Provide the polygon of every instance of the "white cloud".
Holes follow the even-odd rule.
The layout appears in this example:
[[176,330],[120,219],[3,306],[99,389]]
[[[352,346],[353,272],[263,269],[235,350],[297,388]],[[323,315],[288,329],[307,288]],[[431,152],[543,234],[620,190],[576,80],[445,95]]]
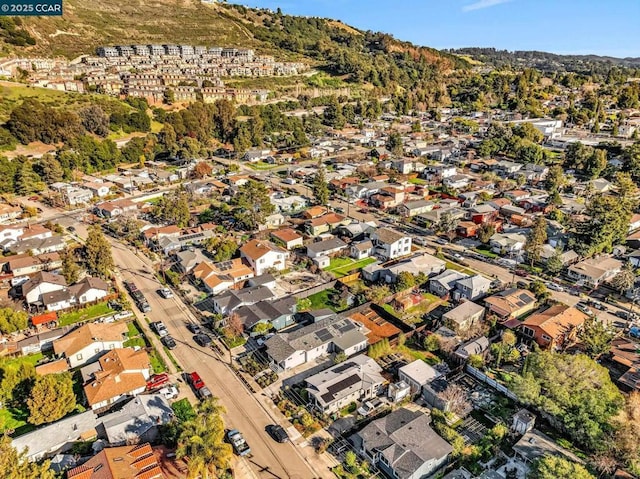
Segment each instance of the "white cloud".
[[467,12],[477,10],[488,8],[502,4],[510,2],[512,0],[479,0],[474,3],[464,6],[462,9],[463,12]]

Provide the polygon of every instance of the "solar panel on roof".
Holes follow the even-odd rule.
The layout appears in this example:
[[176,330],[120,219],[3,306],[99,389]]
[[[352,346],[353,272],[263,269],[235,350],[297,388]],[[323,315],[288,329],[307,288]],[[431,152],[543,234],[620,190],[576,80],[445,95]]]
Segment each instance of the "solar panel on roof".
[[356,365],[352,362],[349,362],[341,364],[333,369],[334,372],[337,373],[341,373]]
[[352,329],[356,329],[354,325],[350,323],[346,323],[346,324],[337,328],[340,332],[344,334],[345,333],[352,330]]
[[523,293],[522,292],[519,296],[519,298],[525,305],[529,300],[530,302],[530,297],[527,295]]
[[231,261],[224,261],[226,262],[219,263],[218,266],[219,270],[222,271],[226,271],[232,268],[233,262]]
[[332,334],[325,328],[322,329],[316,332],[316,336],[322,341],[326,341],[332,338]]

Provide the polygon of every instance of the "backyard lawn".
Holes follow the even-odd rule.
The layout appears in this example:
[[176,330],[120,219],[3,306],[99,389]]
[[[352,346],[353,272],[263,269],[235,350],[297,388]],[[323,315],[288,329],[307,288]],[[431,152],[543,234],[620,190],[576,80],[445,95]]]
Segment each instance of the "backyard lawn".
[[147,346],[146,342],[144,338],[141,334],[138,328],[135,320],[127,323],[128,332],[127,333],[128,339],[123,343],[124,347],[136,347],[144,348]]
[[63,314],[59,316],[59,326],[64,326],[83,321],[89,320],[110,314],[116,312],[109,307],[107,302],[100,303],[72,312]]
[[337,304],[333,301],[331,297],[338,294],[336,290],[331,288],[312,295],[307,298],[310,302],[310,310],[314,310],[326,308],[330,309],[333,311],[338,312],[342,311],[349,306]]
[[4,432],[5,431],[11,430],[19,434],[24,434],[36,428],[34,426],[27,423],[27,421],[29,414],[25,406],[24,410],[12,408],[0,408],[0,431]]
[[333,274],[337,278],[348,275],[352,271],[361,269],[370,264],[376,261],[377,259],[369,257],[356,261],[354,259],[346,257],[340,257],[336,258],[332,258],[329,266],[324,270]]

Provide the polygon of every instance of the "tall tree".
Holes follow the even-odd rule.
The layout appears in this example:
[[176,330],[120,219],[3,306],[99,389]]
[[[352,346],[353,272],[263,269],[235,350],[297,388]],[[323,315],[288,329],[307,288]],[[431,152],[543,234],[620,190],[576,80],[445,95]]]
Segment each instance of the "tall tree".
[[328,204],[329,196],[329,191],[325,173],[325,169],[321,162],[318,162],[316,174],[314,175],[313,184],[313,193],[317,203],[324,206]]
[[480,227],[478,233],[478,239],[484,244],[489,244],[490,238],[494,235],[496,231],[495,226],[491,223],[483,223]]
[[263,223],[265,218],[274,212],[275,208],[271,201],[267,188],[264,183],[251,180],[239,187],[238,193],[232,198],[232,203],[235,208],[234,216],[248,229],[255,229],[258,225]]
[[527,477],[531,479],[556,479],[561,478],[584,479],[596,479],[583,465],[570,461],[560,456],[550,455],[545,455],[535,461],[532,466],[530,474]]
[[561,272],[564,267],[563,252],[561,248],[556,248],[553,255],[548,259],[546,265],[546,269],[550,274],[555,275]]
[[69,373],[62,373],[60,374],[50,374],[43,376],[37,378],[27,401],[27,405],[30,413],[29,422],[34,425],[38,425],[53,422],[65,416],[76,408],[76,398],[73,388],[73,382]]
[[587,204],[586,214],[590,218],[577,224],[575,230],[575,246],[579,253],[585,256],[590,256],[603,252],[611,252],[614,246],[623,241],[627,235],[632,211],[628,202],[624,200],[611,195],[597,195]]
[[633,470],[637,471],[640,466],[640,393],[636,391],[630,393],[626,400],[625,405],[618,416],[615,417],[613,422],[615,429],[613,437],[613,447],[618,457],[625,465]]
[[627,263],[620,272],[614,276],[611,282],[611,286],[618,290],[621,294],[632,288],[635,283],[636,277],[632,267]]
[[38,174],[34,171],[32,162],[26,158],[21,160],[17,158],[13,161],[20,161],[21,165],[17,171],[15,180],[16,192],[21,195],[28,195],[33,193],[42,191],[45,187],[45,186]]
[[550,193],[557,192],[561,192],[566,186],[568,182],[564,170],[561,165],[554,165],[549,168],[548,174],[545,180],[545,187]]
[[105,237],[99,225],[93,225],[89,228],[84,250],[88,271],[103,278],[108,278],[114,267],[111,246]]
[[446,212],[441,215],[439,222],[436,225],[436,231],[440,233],[444,234],[450,239],[454,238],[459,221],[451,212]]
[[196,417],[183,423],[181,433],[178,439],[177,458],[189,458],[187,479],[211,479],[219,477],[219,472],[224,472],[230,465],[232,457],[232,446],[225,441],[225,429],[222,417],[224,410],[218,403],[216,397],[205,401],[198,406]]
[[10,437],[3,434],[0,438],[0,477],[15,479],[56,479],[56,473],[50,467],[49,460],[42,463],[30,462],[26,456],[26,451],[17,451],[12,445],[12,441]]
[[11,308],[5,307],[0,309],[0,332],[4,334],[8,334],[26,329],[28,321],[28,315],[23,311],[17,311]]
[[402,138],[399,132],[394,131],[389,134],[387,142],[386,147],[392,154],[397,155],[402,155],[403,151],[403,143]]
[[616,335],[616,331],[601,320],[594,316],[589,316],[585,321],[582,328],[577,335],[584,346],[585,353],[590,357],[596,359],[605,353],[609,351],[612,341]]
[[61,181],[64,177],[64,170],[58,160],[54,157],[52,155],[46,154],[40,160],[38,164],[38,173],[44,182],[48,185]]
[[543,247],[547,240],[546,220],[543,216],[539,216],[534,223],[533,227],[530,229],[524,249],[527,254],[527,257],[532,266],[540,260],[543,249]]
[[61,253],[62,261],[62,274],[66,280],[67,284],[72,284],[79,280],[80,268],[78,265],[74,250],[68,249]]

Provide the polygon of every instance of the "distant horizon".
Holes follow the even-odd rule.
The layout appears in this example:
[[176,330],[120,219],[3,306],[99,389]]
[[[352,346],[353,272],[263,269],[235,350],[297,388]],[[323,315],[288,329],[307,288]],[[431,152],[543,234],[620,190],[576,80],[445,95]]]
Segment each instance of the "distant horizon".
[[[620,58],[640,58],[640,35],[634,34],[637,30],[635,23],[640,16],[640,0],[619,0],[610,4],[596,0],[492,0],[451,0],[447,2],[436,0],[397,0],[393,4],[379,0],[318,0],[306,1],[284,0],[251,0],[232,2],[259,8],[281,9],[285,14],[322,17],[338,20],[361,30],[379,31],[393,35],[396,39],[439,50],[467,48],[492,48],[510,51],[536,51],[562,55],[593,55]],[[438,18],[435,23],[429,18]]]

